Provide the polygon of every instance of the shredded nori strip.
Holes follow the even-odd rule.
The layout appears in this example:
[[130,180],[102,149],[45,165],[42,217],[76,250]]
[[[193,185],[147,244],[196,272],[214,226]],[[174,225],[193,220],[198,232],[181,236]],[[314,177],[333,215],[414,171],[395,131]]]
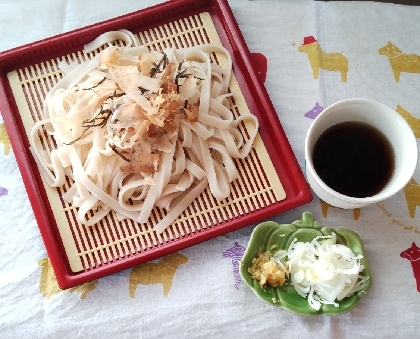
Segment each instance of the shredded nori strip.
[[179,83],[179,79],[182,78],[187,78],[191,76],[198,80],[205,80],[188,73],[186,73],[187,68],[184,68],[181,72],[181,68],[184,61],[180,61],[182,62],[178,65],[177,73],[175,77],[175,83],[177,87],[177,92],[179,95],[179,89],[181,85]]
[[181,62],[178,67],[177,73],[175,77],[175,83],[177,87],[177,92],[179,95],[179,89],[181,85],[179,83],[179,78],[185,78],[186,76],[185,77],[186,67],[184,70],[180,71],[181,66],[182,64],[182,62]]
[[[168,63],[168,59],[165,53],[164,52],[161,60],[160,60],[158,64],[157,65],[154,61],[153,64],[154,68],[151,68],[149,76],[152,78],[158,73],[161,73],[166,67]],[[160,70],[161,66],[163,66],[162,71],[161,68]]]
[[183,60],[179,63],[178,67],[177,72],[179,72],[184,62],[184,60]]
[[96,88],[104,82],[106,82],[104,81],[108,79],[105,77],[100,81],[99,80],[98,84],[89,88],[81,89],[84,90],[92,90]]
[[107,97],[107,100],[117,98],[122,96],[126,94],[123,92],[117,94],[117,89],[115,89],[112,95]]
[[115,145],[109,144],[110,148],[119,156],[123,159],[128,162],[132,161],[131,160],[127,158],[122,154],[118,151]]
[[166,54],[164,52],[163,55],[163,70],[166,68],[169,63],[169,60]]
[[102,127],[106,126],[106,124],[109,118],[112,114],[112,111],[109,109],[104,110],[102,106],[101,109],[97,116],[96,116],[90,121],[87,120],[83,121],[82,127],[90,128],[93,127]]
[[146,89],[142,87],[138,87],[141,92],[142,95],[149,91],[149,90]]
[[89,127],[87,128],[85,128],[79,137],[69,143],[63,143],[66,145],[71,145],[73,144],[82,138],[89,129]]
[[107,122],[112,114],[112,111],[109,109],[104,110],[102,105],[101,108],[94,118],[88,120],[84,120],[81,126],[85,128],[79,137],[69,143],[64,143],[67,145],[71,145],[82,138],[89,129],[93,127],[97,127],[98,126],[102,128],[106,126]]

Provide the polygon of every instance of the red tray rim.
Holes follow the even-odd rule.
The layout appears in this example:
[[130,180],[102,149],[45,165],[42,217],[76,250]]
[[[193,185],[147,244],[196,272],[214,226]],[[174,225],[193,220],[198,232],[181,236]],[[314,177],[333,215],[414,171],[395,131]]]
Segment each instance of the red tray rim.
[[[59,285],[63,289],[70,288],[157,258],[266,219],[309,202],[312,200],[312,194],[302,172],[266,90],[253,65],[250,53],[227,0],[174,0],[160,4],[35,42],[0,53],[0,106],[3,118],[10,140],[45,246]],[[256,112],[265,119],[265,134],[260,129],[260,134],[270,155],[278,155],[273,161],[286,192],[286,199],[282,201],[214,227],[188,235],[148,250],[140,256],[134,255],[90,270],[74,273],[69,268],[66,255],[55,224],[55,220],[51,220],[51,209],[45,199],[46,195],[38,171],[31,171],[36,166],[27,147],[26,135],[23,129],[18,110],[7,79],[7,73],[11,70],[35,63],[34,56],[46,61],[56,56],[59,46],[68,45],[67,53],[72,49],[79,49],[102,33],[114,29],[127,28],[130,22],[141,19],[147,22],[139,29],[160,26],[156,19],[160,17],[162,21],[182,18],[205,11],[210,12],[218,33],[225,33],[221,39],[223,44],[231,53],[234,65],[240,72],[235,74],[242,90],[251,112]],[[281,164],[274,162],[280,158],[286,161]],[[146,23],[152,18],[153,24]],[[276,143],[273,139],[272,135],[276,135]],[[286,177],[294,182],[285,181]]]

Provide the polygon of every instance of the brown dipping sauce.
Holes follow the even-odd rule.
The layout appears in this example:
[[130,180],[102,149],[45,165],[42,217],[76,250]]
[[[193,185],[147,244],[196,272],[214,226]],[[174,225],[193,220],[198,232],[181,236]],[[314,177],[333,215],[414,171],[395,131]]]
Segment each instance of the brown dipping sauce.
[[347,196],[360,198],[372,196],[380,192],[386,185],[392,176],[394,169],[394,151],[392,146],[386,136],[377,129],[370,125],[362,122],[354,121],[347,121],[332,126],[323,132],[315,144],[313,154],[313,162],[315,170],[323,182],[332,189],[342,194]]

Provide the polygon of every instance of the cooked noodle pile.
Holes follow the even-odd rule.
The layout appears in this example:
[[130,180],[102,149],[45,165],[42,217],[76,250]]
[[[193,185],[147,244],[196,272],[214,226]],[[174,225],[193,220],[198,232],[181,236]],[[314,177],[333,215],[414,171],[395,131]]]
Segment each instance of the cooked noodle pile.
[[[59,65],[66,75],[53,88],[46,97],[44,105],[44,119],[35,124],[30,135],[31,150],[40,170],[48,184],[53,187],[60,187],[65,184],[67,175],[74,182],[64,196],[65,200],[77,209],[78,220],[85,225],[96,224],[113,210],[119,220],[129,218],[140,223],[146,223],[155,205],[168,211],[153,229],[160,234],[208,187],[215,198],[220,201],[228,197],[230,193],[230,183],[239,176],[233,158],[245,158],[250,151],[258,129],[258,119],[250,113],[235,118],[229,108],[228,89],[232,67],[230,55],[222,46],[204,45],[182,49],[167,49],[161,52],[149,52],[139,44],[135,36],[129,31],[122,30],[103,34],[84,48],[88,53],[106,44],[106,48],[92,59],[81,64],[71,64],[63,63]],[[38,137],[43,128],[54,138],[57,147],[50,152],[45,151]],[[223,53],[227,59],[227,67],[223,69],[211,61],[209,53]],[[242,121],[248,121],[253,127],[248,140],[244,140],[238,128]],[[125,41],[125,47],[115,47],[108,43],[115,40]]]

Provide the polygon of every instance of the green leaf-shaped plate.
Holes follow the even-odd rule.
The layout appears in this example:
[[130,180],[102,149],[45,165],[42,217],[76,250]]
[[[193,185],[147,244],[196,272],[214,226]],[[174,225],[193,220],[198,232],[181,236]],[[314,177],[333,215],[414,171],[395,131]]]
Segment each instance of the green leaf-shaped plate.
[[[361,238],[354,232],[348,229],[336,228],[338,229],[324,227],[319,223],[313,220],[313,215],[309,212],[303,212],[301,220],[296,221],[291,224],[280,224],[270,221],[259,224],[253,231],[241,262],[240,271],[240,275],[244,281],[260,299],[271,305],[281,307],[295,313],[303,315],[335,315],[344,313],[350,311],[367,292],[370,288],[372,283],[372,278]],[[316,236],[323,235],[330,235],[334,232],[337,236],[337,242],[345,245],[351,249],[356,255],[362,253],[363,257],[361,261],[365,268],[361,274],[370,277],[367,284],[364,289],[338,302],[339,306],[329,305],[322,304],[320,310],[315,310],[310,307],[307,298],[301,297],[291,285],[286,285],[278,287],[273,287],[266,285],[264,290],[260,287],[259,282],[252,278],[248,271],[252,264],[252,259],[256,257],[259,251],[266,251],[271,249],[273,245],[277,246],[274,252],[281,249],[287,250],[294,238],[302,242],[311,242]]]

